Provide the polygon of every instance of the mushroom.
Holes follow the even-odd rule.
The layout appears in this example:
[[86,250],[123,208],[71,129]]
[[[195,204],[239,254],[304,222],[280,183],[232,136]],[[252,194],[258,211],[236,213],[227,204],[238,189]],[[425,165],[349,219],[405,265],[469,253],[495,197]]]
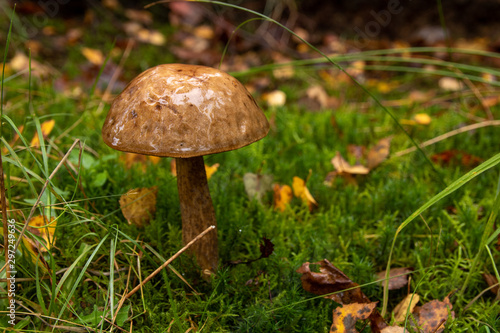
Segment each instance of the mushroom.
[[[251,95],[239,81],[226,73],[209,67],[179,64],[165,64],[148,69],[132,80],[123,91],[114,100],[109,111],[102,130],[102,136],[105,143],[113,149],[140,154],[175,158],[177,171],[177,181],[182,219],[182,241],[186,244],[208,227],[216,224],[215,213],[209,191],[205,170],[203,156],[241,148],[265,137],[269,129],[269,124],[265,116]],[[216,270],[218,262],[218,244],[216,232],[211,232],[195,244],[191,248],[203,273],[210,274]]]

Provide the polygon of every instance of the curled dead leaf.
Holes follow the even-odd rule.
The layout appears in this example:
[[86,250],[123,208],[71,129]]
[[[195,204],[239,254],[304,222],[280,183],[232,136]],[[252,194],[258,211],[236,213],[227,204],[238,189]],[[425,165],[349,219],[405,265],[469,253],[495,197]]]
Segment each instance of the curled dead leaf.
[[313,198],[305,184],[304,180],[298,177],[293,177],[293,185],[292,183],[293,191],[294,195],[308,205],[310,211],[312,211],[318,204],[314,198]]
[[332,158],[331,163],[338,173],[343,174],[341,173],[354,174],[352,175],[359,174],[368,174],[370,170],[366,167],[362,165],[351,165],[341,156],[340,152],[337,151],[335,156],[336,157]]

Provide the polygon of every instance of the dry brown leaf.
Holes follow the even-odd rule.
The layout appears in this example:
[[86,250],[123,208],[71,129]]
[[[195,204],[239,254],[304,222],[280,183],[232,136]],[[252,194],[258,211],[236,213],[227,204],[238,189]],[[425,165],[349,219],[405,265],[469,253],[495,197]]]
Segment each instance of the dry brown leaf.
[[[360,303],[370,303],[370,301],[362,292],[358,284],[352,281],[340,270],[328,261],[325,259],[319,262],[313,263],[311,265],[319,265],[320,273],[311,271],[309,262],[304,263],[297,271],[298,273],[302,274],[301,279],[303,288],[307,291],[317,295],[331,294],[324,297],[341,304]],[[332,294],[346,289],[351,289],[340,293]]]
[[141,188],[129,190],[128,192],[121,196],[119,201],[122,212],[129,224],[134,224],[139,227],[142,227],[148,223],[154,217],[156,210],[156,202],[158,187],[154,186],[150,188]]
[[482,274],[484,279],[488,285],[490,287],[494,285],[498,285],[489,290],[496,295],[498,294],[499,290],[498,282],[499,282],[495,276],[491,274],[484,273]]
[[368,174],[370,170],[371,169],[369,169],[362,165],[355,165],[353,166],[348,163],[341,155],[337,150],[336,155],[331,161],[331,162],[333,166],[339,174],[345,173],[350,174]]
[[292,186],[294,195],[308,205],[310,211],[312,211],[316,206],[317,208],[318,204],[314,198],[313,198],[305,184],[304,180],[298,177],[293,177],[293,181]]
[[372,313],[376,306],[377,302],[370,303],[358,303],[346,304],[333,310],[333,322],[329,332],[346,333],[353,333],[358,332],[355,327],[357,321],[367,319]]
[[[414,268],[408,268],[394,268],[390,270],[389,275],[390,281],[389,279],[388,289],[391,290],[399,289],[407,285],[408,281],[408,273],[412,272]],[[386,272],[385,270],[376,274],[380,280],[385,279]],[[385,280],[379,282],[383,285],[385,282]]]
[[419,302],[420,298],[418,294],[408,294],[393,310],[394,314],[394,318],[395,322],[401,322],[405,321],[407,313],[412,313],[418,302]]
[[[413,312],[413,315],[421,332],[428,333],[435,333],[444,332],[445,324],[451,312],[451,316],[454,319],[454,311],[452,311],[452,305],[447,296],[443,301],[434,300],[427,303],[420,307],[416,307]],[[415,323],[412,321],[413,325]]]
[[[27,75],[28,68],[30,68],[30,59],[24,54],[18,51],[11,60],[8,66],[13,70],[17,72],[25,70]],[[52,71],[50,67],[42,64],[34,59],[31,59],[31,68],[32,74],[39,77],[44,76],[49,76]]]
[[274,209],[282,212],[285,211],[285,210],[292,198],[292,190],[289,185],[284,185],[282,186],[278,184],[274,184],[273,190],[274,192]]
[[372,147],[368,153],[367,160],[367,166],[370,171],[386,160],[389,155],[390,151],[390,144],[393,136],[381,139],[374,147]]
[[125,9],[125,16],[132,21],[138,22],[142,23],[146,25],[153,23],[153,18],[152,13],[146,10]]
[[[380,332],[383,328],[387,326],[383,318],[378,311],[374,309],[376,303],[372,303],[362,292],[358,284],[352,281],[340,270],[328,261],[325,259],[312,265],[319,265],[320,273],[311,271],[309,262],[304,263],[296,272],[302,274],[301,279],[303,288],[309,292],[319,295],[331,294],[323,297],[344,305],[355,303],[369,304],[373,304],[373,307],[368,314],[366,318],[370,318],[372,332]],[[355,332],[353,331],[344,331],[347,332]]]

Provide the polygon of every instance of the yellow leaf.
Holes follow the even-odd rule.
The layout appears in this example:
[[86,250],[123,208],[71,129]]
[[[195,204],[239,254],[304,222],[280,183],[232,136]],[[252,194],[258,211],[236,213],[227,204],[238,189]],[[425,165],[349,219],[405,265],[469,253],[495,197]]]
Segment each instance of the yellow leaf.
[[128,192],[121,196],[119,201],[122,212],[129,224],[134,224],[139,227],[143,227],[145,224],[149,223],[150,219],[154,217],[156,210],[156,203],[158,187],[154,186],[150,188],[141,188],[129,190]]
[[397,322],[401,322],[405,321],[407,313],[411,314],[419,301],[420,298],[418,294],[409,294],[393,309],[394,315],[394,321]]
[[420,114],[416,114],[413,118],[417,124],[422,125],[428,125],[430,124],[432,119],[431,118],[428,114],[424,113],[418,113]]
[[278,184],[274,184],[273,191],[274,189],[274,204],[275,210],[279,210],[282,212],[284,211],[291,200],[292,198],[292,190],[289,185],[284,185],[282,186]]
[[216,172],[219,166],[219,163],[217,163],[211,166],[205,165],[205,169],[207,177],[207,179],[210,179],[212,175]]
[[[53,129],[55,125],[55,120],[50,120],[43,122],[41,125],[41,130],[43,137],[44,138],[45,138],[50,134]],[[35,133],[35,134],[30,144],[32,148],[33,147],[39,147],[40,143],[38,133]]]
[[310,193],[308,189],[305,185],[305,181],[302,179],[298,177],[293,177],[293,185],[292,183],[293,191],[294,195],[308,205],[309,209],[312,210],[315,206],[319,205],[317,203]]
[[26,235],[23,236],[23,244],[29,252],[29,254],[33,263],[38,263],[42,269],[47,270],[47,266],[42,256],[38,257],[40,253],[46,252],[52,248],[55,243],[56,239],[54,235],[57,223],[52,217],[50,223],[48,223],[47,217],[39,215],[31,218],[28,224],[27,231],[40,238],[37,238]]
[[329,332],[345,333],[352,332],[357,332],[355,325],[358,320],[364,320],[368,318],[372,313],[376,306],[376,301],[371,303],[356,303],[346,304],[333,310],[333,322]]
[[[217,170],[220,165],[221,164],[217,163],[211,166],[205,165],[205,169],[207,177],[207,180],[211,178],[211,177]],[[175,178],[177,175],[177,173],[175,159],[172,159],[171,162],[171,173]]]
[[81,51],[83,55],[88,61],[94,65],[101,66],[104,62],[105,58],[103,54],[100,50],[91,48],[83,47]]

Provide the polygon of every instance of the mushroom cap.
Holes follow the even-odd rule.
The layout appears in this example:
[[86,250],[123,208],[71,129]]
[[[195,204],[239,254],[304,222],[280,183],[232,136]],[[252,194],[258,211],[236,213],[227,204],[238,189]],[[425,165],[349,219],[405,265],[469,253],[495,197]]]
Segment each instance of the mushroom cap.
[[236,79],[224,72],[209,67],[179,64],[165,64],[148,69],[132,80],[123,91],[113,101],[102,129],[103,140],[110,147],[118,150],[149,155],[187,158],[233,150],[248,145],[266,136],[269,129],[269,124],[264,114],[246,88]]

